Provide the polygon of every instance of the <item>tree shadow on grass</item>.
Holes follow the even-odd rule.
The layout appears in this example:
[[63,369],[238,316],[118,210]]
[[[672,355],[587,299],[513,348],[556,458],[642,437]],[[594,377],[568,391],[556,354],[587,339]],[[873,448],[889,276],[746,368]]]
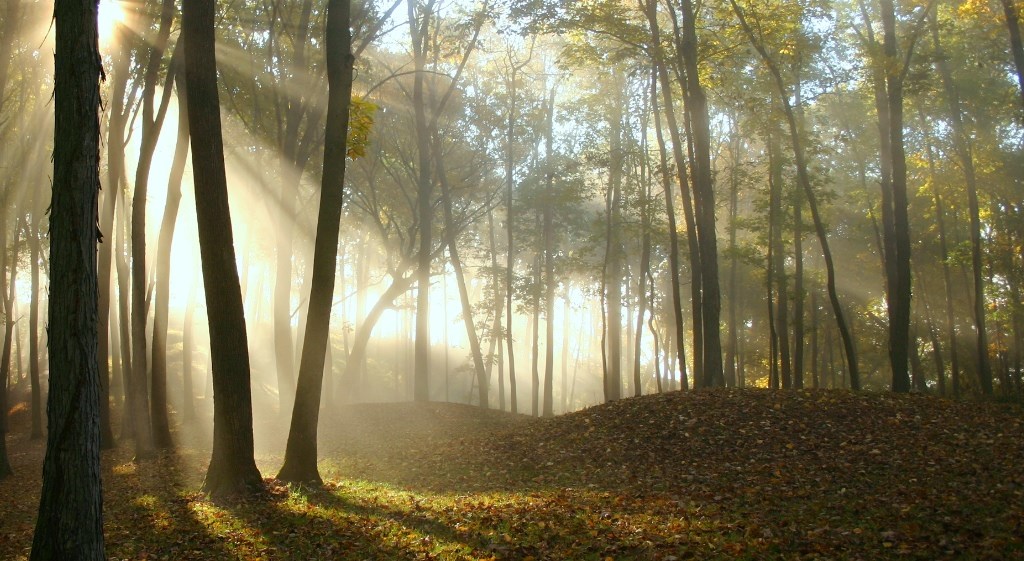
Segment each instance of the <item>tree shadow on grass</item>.
[[270,480],[271,492],[262,499],[236,502],[225,506],[233,514],[264,536],[275,559],[403,559],[422,558],[423,552],[445,551],[449,556],[468,555],[473,549],[454,528],[431,516],[428,511],[416,510],[414,502],[407,508],[367,499],[342,496],[343,490],[330,483],[323,488],[285,487]]
[[201,497],[189,491],[195,486],[184,474],[193,471],[195,461],[191,458],[185,459],[173,452],[162,453],[157,458],[143,462],[125,461],[129,455],[120,449],[103,467],[106,548],[110,557],[121,559],[155,558],[178,559],[231,559],[238,556],[223,537],[215,535],[209,526],[199,520],[193,507]]

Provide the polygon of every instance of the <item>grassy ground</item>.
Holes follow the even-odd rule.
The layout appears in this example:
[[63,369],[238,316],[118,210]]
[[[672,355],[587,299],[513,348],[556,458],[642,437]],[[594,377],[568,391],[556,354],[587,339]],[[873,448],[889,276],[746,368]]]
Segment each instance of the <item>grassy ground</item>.
[[[456,405],[426,404],[360,405],[321,417],[321,473],[328,482],[323,489],[289,488],[269,479],[267,495],[215,505],[197,492],[209,453],[205,438],[178,433],[179,450],[143,464],[131,463],[130,442],[103,455],[107,550],[110,559],[349,559],[663,559],[1024,559],[1024,416],[1018,406],[953,402],[926,397],[828,392],[711,391],[629,399],[550,420],[536,420]],[[16,476],[0,482],[0,559],[27,559],[39,491],[43,443],[29,441],[24,410],[15,413],[9,445]],[[258,414],[258,464],[266,477],[277,473],[284,437],[275,419]],[[209,434],[201,422],[196,433]]]

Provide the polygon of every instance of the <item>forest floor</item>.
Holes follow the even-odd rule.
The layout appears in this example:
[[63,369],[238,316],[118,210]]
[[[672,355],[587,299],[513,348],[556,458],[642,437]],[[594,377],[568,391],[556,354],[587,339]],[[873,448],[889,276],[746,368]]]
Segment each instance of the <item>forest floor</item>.
[[[178,433],[178,449],[150,462],[132,463],[130,441],[103,455],[106,542],[109,559],[226,560],[234,559],[355,560],[416,559],[618,560],[634,559],[1024,559],[1024,412],[1019,405],[949,401],[926,396],[814,391],[715,390],[627,399],[544,421],[448,403],[361,405],[321,416],[321,473],[327,482],[322,489],[292,488],[269,478],[267,495],[215,504],[198,492],[209,454],[207,443]],[[28,440],[27,411],[15,406],[8,445],[16,475],[0,482],[0,559],[27,559],[39,493],[43,442]],[[267,477],[280,468],[284,437],[279,418],[257,412],[258,465]]]

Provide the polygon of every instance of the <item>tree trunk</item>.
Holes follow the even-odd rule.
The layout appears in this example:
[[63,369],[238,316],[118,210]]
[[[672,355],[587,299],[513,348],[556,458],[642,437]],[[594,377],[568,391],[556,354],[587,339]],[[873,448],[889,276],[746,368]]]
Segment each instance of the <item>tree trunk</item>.
[[682,35],[680,39],[680,53],[684,71],[687,112],[691,123],[695,166],[694,173],[694,206],[700,255],[701,281],[701,315],[703,340],[701,347],[703,371],[698,373],[706,387],[722,386],[724,382],[720,328],[720,295],[714,189],[711,165],[711,140],[708,105],[698,67],[698,40],[696,32],[696,15],[691,0],[681,0],[682,20]]
[[[122,414],[122,439],[127,437],[131,438],[134,434],[133,418],[129,410],[135,385],[132,378],[132,363],[130,305],[131,292],[129,267],[126,258],[127,240],[129,223],[126,217],[126,202],[123,191],[119,191],[117,196],[122,198],[121,203],[115,210],[119,209],[116,227],[116,262],[118,289],[118,345],[120,353],[122,379],[125,390],[125,397]],[[120,181],[126,183],[123,176]]]
[[177,88],[178,110],[177,137],[167,189],[166,200],[158,239],[152,355],[151,413],[154,444],[157,448],[164,449],[172,447],[167,401],[167,340],[169,308],[169,295],[171,280],[170,262],[173,238],[181,196],[181,185],[186,163],[189,141],[187,99],[184,89],[184,79],[180,67],[176,65],[168,71],[175,73],[174,80]]
[[345,381],[346,385],[351,387],[355,373],[352,369],[358,369],[366,354],[366,350],[373,330],[384,311],[394,306],[394,300],[400,295],[405,293],[414,283],[416,279],[415,273],[405,277],[400,274],[405,270],[395,273],[393,282],[385,291],[371,309],[355,334],[349,356],[346,364]]
[[99,226],[103,237],[98,254],[98,315],[99,321],[98,336],[101,389],[100,399],[102,447],[106,450],[116,445],[110,418],[110,400],[109,389],[115,382],[123,386],[117,375],[122,373],[122,357],[115,355],[112,339],[117,337],[117,332],[112,330],[110,319],[115,313],[110,307],[113,286],[112,277],[112,259],[115,240],[114,223],[115,209],[119,194],[124,165],[124,129],[126,125],[124,102],[129,74],[129,55],[124,24],[117,24],[114,29],[113,40],[117,46],[113,64],[111,95],[107,126],[107,182],[100,209]]
[[159,112],[155,114],[155,94],[164,52],[166,47],[175,10],[173,0],[163,0],[157,36],[151,39],[144,79],[141,141],[132,206],[131,227],[131,316],[133,367],[131,374],[136,391],[131,394],[130,408],[133,419],[136,459],[143,459],[152,455],[154,440],[151,422],[149,392],[149,374],[146,331],[148,314],[148,291],[146,243],[146,211],[149,177],[156,148],[171,91],[169,87],[171,72],[163,96]]
[[344,190],[345,169],[354,59],[351,48],[350,0],[329,0],[325,36],[329,91],[324,150],[324,165],[314,251],[312,278],[305,335],[302,349],[296,395],[283,466],[277,477],[283,481],[323,484],[317,466],[317,434],[325,360],[329,339],[329,329],[337,266],[337,250]]
[[1024,105],[1024,46],[1022,46],[1022,40],[1020,28],[1019,17],[1015,0],[1000,0],[1004,10],[1004,15],[1009,34],[1011,50],[1013,57],[1022,105]]
[[855,391],[859,391],[861,386],[852,332],[845,319],[839,299],[836,287],[835,268],[823,220],[820,215],[815,194],[811,184],[801,137],[799,133],[799,127],[778,67],[748,26],[742,11],[734,0],[730,0],[745,32],[767,66],[774,80],[783,108],[788,123],[797,171],[798,181],[807,200],[812,219],[822,252],[827,274],[827,288],[834,315],[846,355],[850,386]]
[[[604,398],[606,402],[621,398],[622,306],[622,248],[619,239],[621,227],[621,199],[622,167],[624,163],[624,155],[622,145],[622,96],[616,92],[609,107],[609,144],[610,142],[608,196],[605,267],[607,302],[607,338],[606,345],[608,357],[604,383]],[[618,93],[623,82],[619,69],[613,69],[612,86]]]
[[254,460],[249,360],[246,327],[234,251],[223,152],[216,70],[214,28],[215,4],[213,0],[190,0],[183,5],[182,38],[185,42],[185,75],[188,93],[189,128],[192,134],[192,150],[200,247],[210,335],[214,397],[214,433],[212,457],[203,486],[204,491],[216,497],[263,489],[263,482]]
[[[970,216],[970,229],[973,287],[973,310],[976,333],[976,350],[978,357],[978,373],[980,389],[987,395],[993,394],[991,366],[988,354],[988,345],[986,325],[981,228],[977,182],[970,136],[965,129],[962,116],[962,109],[956,86],[942,50],[936,21],[934,15],[931,26],[933,42],[936,52],[936,63],[939,69],[951,122],[953,126],[953,141],[964,175],[968,198],[968,205]],[[1020,48],[1019,28],[1016,47]]]
[[910,379],[908,368],[911,291],[909,204],[907,190],[907,173],[904,143],[903,104],[903,80],[900,65],[896,64],[899,55],[896,40],[896,25],[895,12],[892,0],[880,0],[884,33],[883,42],[886,64],[886,88],[889,113],[889,136],[892,166],[891,186],[892,190],[894,254],[885,258],[895,260],[894,267],[896,286],[889,288],[893,295],[890,299],[889,320],[889,352],[892,369],[892,390],[898,392],[910,391]]
[[[8,381],[10,377],[11,352],[12,344],[15,338],[16,314],[15,310],[16,294],[16,284],[18,253],[18,235],[20,228],[20,218],[17,222],[14,231],[15,238],[11,247],[11,256],[8,262],[7,243],[7,233],[6,214],[0,217],[0,246],[3,250],[0,256],[0,297],[3,301],[4,325],[4,339],[2,355],[0,359],[0,480],[14,473],[9,462],[6,444],[8,413]],[[9,283],[3,275],[8,271],[10,276]]]
[[29,320],[29,359],[31,394],[31,439],[43,439],[43,417],[42,394],[40,375],[39,338],[39,310],[41,289],[39,276],[41,235],[38,215],[29,226],[31,231],[27,241],[29,246],[30,260],[31,290]]
[[[543,212],[544,265],[545,313],[546,324],[543,417],[553,417],[554,353],[554,341],[555,327],[554,306],[556,282],[555,273],[555,255],[554,207],[556,195],[554,188],[554,172],[553,121],[555,109],[555,98],[557,91],[557,83],[551,87],[548,97],[545,132],[545,192],[547,199]],[[563,395],[564,391],[564,360],[563,362]],[[563,356],[565,351],[563,343]]]
[[659,149],[659,169],[662,179],[665,196],[669,238],[669,263],[671,282],[671,302],[675,331],[676,355],[679,367],[682,389],[688,389],[688,385],[685,358],[685,343],[683,339],[683,325],[678,234],[673,197],[667,162],[666,149],[658,107],[657,84],[661,85],[665,116],[673,144],[673,154],[684,207],[684,216],[687,226],[688,240],[690,244],[691,270],[699,269],[699,253],[696,249],[695,230],[692,223],[689,188],[678,125],[675,114],[671,85],[660,41],[660,30],[657,20],[657,3],[653,0],[647,0],[647,15],[654,51],[654,61],[658,78],[657,82],[652,82],[652,110],[655,119],[654,126]]
[[50,389],[47,402],[49,426],[46,454],[43,464],[43,485],[30,560],[37,561],[54,559],[105,560],[100,467],[99,392],[100,385],[97,358],[97,270],[99,162],[99,80],[102,70],[98,46],[96,1],[58,0],[55,5],[56,39],[54,105],[55,114],[53,195],[50,210],[50,278],[49,319]]
[[473,310],[470,300],[462,262],[457,247],[457,234],[453,214],[450,188],[443,162],[440,145],[440,138],[435,135],[434,142],[434,155],[442,192],[445,227],[445,242],[456,278],[462,309],[463,321],[469,342],[478,389],[478,396],[479,406],[485,409],[489,409],[488,390],[488,378],[485,368],[479,339],[473,317]]
[[784,389],[790,389],[792,385],[792,359],[790,351],[789,307],[788,276],[785,269],[786,253],[784,248],[783,233],[785,218],[782,204],[783,188],[781,147],[776,135],[770,135],[769,145],[770,173],[769,171],[770,201],[769,219],[772,223],[770,240],[772,260],[771,267],[771,277],[775,279],[776,295],[776,308],[774,314],[776,325],[775,331],[780,359],[780,377],[774,381]]
[[183,417],[186,422],[195,420],[196,416],[195,405],[195,395],[193,371],[194,323],[194,315],[196,304],[196,286],[194,283],[188,298],[182,328],[182,349]]

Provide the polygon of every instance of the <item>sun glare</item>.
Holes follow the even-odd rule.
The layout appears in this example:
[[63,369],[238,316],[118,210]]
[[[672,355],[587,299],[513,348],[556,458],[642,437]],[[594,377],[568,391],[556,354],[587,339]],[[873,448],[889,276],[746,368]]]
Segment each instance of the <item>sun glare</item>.
[[124,21],[125,14],[121,0],[100,0],[98,10],[98,28],[99,38],[101,46],[109,45],[114,38],[116,26]]

